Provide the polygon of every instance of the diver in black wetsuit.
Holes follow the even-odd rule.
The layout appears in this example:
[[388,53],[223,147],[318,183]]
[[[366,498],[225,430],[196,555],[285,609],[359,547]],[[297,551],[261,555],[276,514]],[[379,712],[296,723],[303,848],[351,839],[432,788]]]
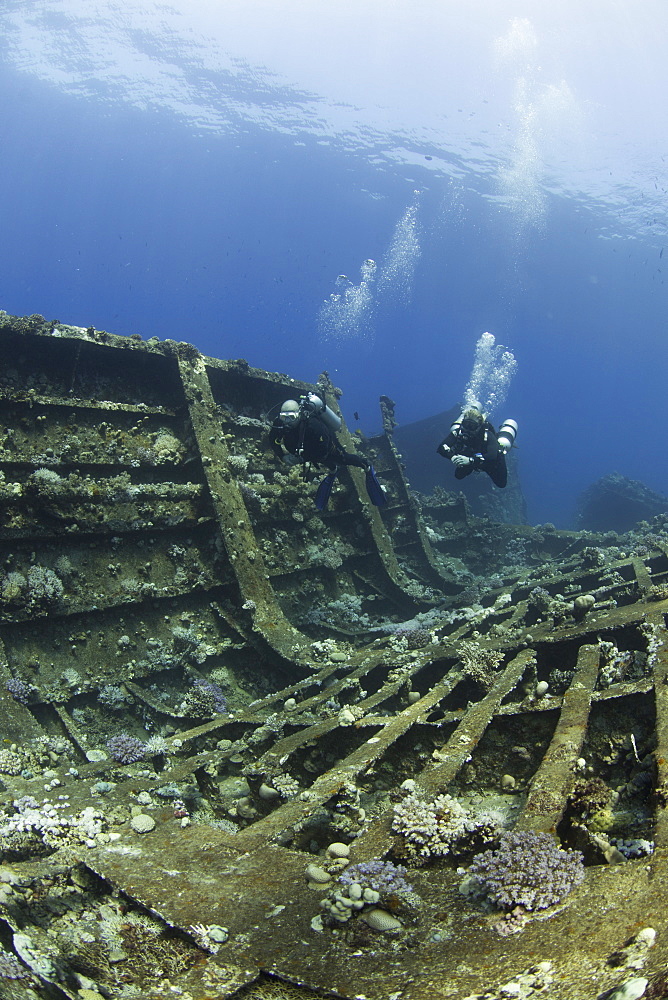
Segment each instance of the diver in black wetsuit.
[[290,465],[299,460],[304,466],[310,464],[328,469],[330,474],[322,481],[316,495],[316,506],[322,510],[327,504],[334,481],[340,466],[355,466],[365,470],[367,490],[372,503],[380,507],[386,502],[384,494],[376,478],[373,468],[368,460],[356,454],[345,452],[336,436],[342,421],[316,393],[310,393],[298,402],[292,399],[286,400],[272,425],[270,433],[270,443],[276,457]]
[[497,487],[504,488],[507,483],[507,469],[505,456],[512,446],[517,432],[517,423],[513,420],[505,420],[497,433],[491,423],[485,418],[479,403],[473,402],[452,425],[448,434],[437,448],[438,453],[443,457],[449,458],[455,467],[455,478],[460,480],[478,470],[486,472]]

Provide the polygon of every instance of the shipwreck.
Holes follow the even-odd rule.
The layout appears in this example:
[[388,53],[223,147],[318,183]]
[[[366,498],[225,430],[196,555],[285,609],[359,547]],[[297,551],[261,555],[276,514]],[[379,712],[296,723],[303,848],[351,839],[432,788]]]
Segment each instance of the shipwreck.
[[[667,829],[668,769],[668,515],[660,514],[623,536],[503,523],[475,515],[461,492],[419,494],[406,479],[390,399],[380,399],[379,435],[340,432],[343,445],[372,459],[388,500],[382,509],[370,505],[360,469],[344,471],[324,512],[313,506],[314,483],[277,464],[266,443],[269,420],[285,397],[319,390],[335,408],[340,394],[325,373],[312,385],[235,360],[207,358],[188,342],[130,337],[3,313],[0,319],[0,992],[8,997],[281,998],[331,997],[406,1000],[547,995],[555,999],[668,994]],[[509,831],[549,836],[559,850],[582,857],[582,876],[562,900],[503,909],[462,888],[471,860]],[[410,795],[440,828],[438,851],[405,820]],[[364,883],[364,874],[380,864],[405,873],[390,890]],[[462,818],[462,836],[444,834],[448,820]]]

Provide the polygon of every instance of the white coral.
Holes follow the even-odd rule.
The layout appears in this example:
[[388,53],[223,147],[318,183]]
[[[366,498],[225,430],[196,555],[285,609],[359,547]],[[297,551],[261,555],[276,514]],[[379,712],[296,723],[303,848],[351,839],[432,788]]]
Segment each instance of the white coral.
[[412,792],[394,807],[393,831],[403,836],[406,849],[408,854],[425,859],[434,856],[443,856],[452,852],[460,840],[470,833],[489,825],[488,820],[481,817],[477,818],[468,810],[461,806],[457,800],[446,794],[440,795],[432,800],[428,800],[418,792]]
[[105,816],[93,807],[87,807],[77,815],[64,815],[62,811],[68,806],[66,802],[53,803],[45,798],[40,805],[34,798],[27,796],[12,802],[17,812],[0,825],[0,839],[9,838],[18,833],[35,833],[48,848],[59,848],[68,843],[83,843],[90,847],[96,846],[98,838],[105,828]]

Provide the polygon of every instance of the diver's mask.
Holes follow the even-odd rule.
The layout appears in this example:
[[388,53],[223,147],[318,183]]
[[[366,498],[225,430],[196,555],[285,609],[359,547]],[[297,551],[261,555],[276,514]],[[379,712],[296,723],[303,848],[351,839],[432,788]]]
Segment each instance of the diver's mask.
[[480,412],[473,410],[469,410],[463,416],[460,424],[462,436],[467,440],[471,440],[477,436],[483,428],[484,422],[484,418]]
[[284,402],[279,413],[279,419],[284,426],[289,427],[296,425],[300,417],[300,408],[299,403],[295,400],[289,399]]

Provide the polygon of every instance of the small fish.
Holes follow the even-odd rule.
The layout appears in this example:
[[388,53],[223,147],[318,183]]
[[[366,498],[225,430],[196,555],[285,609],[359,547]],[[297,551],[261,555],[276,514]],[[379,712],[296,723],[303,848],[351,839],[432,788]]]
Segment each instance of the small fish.
[[660,258],[662,258],[664,250],[664,248],[662,248],[660,252]]
[[356,411],[355,410],[353,415],[355,420],[358,421],[359,421],[359,413]]

